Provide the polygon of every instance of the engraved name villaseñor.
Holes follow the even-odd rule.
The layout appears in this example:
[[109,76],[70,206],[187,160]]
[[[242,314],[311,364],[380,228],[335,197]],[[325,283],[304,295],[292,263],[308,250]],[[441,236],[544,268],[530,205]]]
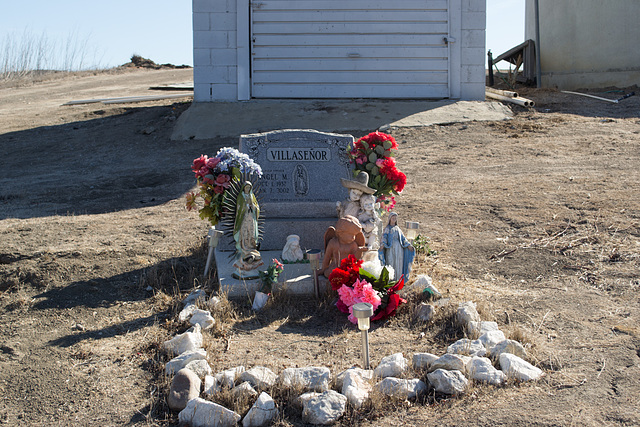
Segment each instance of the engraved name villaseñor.
[[304,161],[327,162],[331,160],[331,152],[329,148],[267,148],[267,161]]

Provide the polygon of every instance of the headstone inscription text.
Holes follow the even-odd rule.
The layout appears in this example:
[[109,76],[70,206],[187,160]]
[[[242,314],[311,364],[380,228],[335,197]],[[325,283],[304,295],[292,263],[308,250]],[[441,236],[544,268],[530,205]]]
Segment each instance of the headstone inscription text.
[[[248,155],[262,167],[263,173],[261,180],[261,199],[263,203],[325,202],[333,204],[344,197],[344,189],[341,185],[340,178],[350,178],[350,165],[347,153],[348,145],[353,142],[353,136],[326,133],[310,130],[288,130],[240,136],[240,150]],[[303,212],[291,212],[292,216],[302,216]],[[278,216],[282,215],[282,209],[278,209]]]

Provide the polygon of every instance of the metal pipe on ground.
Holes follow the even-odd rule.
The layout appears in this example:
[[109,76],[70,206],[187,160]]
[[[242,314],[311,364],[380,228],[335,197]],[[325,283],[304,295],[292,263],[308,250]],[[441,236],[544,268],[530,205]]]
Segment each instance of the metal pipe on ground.
[[518,93],[513,91],[509,91],[497,89],[490,87],[486,87],[485,89],[490,92],[505,96],[512,97],[519,97]]
[[531,100],[525,98],[515,97],[511,97],[498,94],[487,91],[486,90],[485,94],[487,98],[489,98],[512,103],[528,108],[531,108],[535,106],[535,102]]

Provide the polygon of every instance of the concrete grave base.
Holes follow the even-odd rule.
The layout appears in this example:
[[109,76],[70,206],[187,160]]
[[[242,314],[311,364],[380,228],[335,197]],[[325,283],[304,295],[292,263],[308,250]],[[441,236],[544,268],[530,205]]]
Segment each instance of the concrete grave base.
[[[227,293],[230,298],[247,297],[252,299],[256,291],[260,290],[261,284],[260,279],[244,280],[235,279],[233,276],[235,269],[232,265],[231,252],[215,249],[214,255],[217,268],[218,278],[221,292]],[[273,291],[283,291],[289,294],[315,296],[313,277],[308,263],[302,263],[300,264],[285,264],[283,272],[279,276],[279,283],[273,286]],[[259,270],[266,270],[274,258],[281,260],[281,251],[260,251],[264,264]],[[319,290],[321,295],[325,293],[329,287],[328,280],[323,276],[319,276]]]

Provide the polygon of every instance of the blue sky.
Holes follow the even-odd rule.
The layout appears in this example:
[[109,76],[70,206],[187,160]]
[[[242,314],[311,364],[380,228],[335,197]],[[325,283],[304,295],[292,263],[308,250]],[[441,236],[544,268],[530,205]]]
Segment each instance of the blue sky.
[[[108,0],[104,1],[86,0],[0,0],[0,59],[7,37],[17,40],[26,33],[32,38],[39,38],[44,34],[47,42],[57,44],[59,51],[68,40],[83,53],[85,65],[109,67],[126,63],[134,52],[157,63],[192,64],[191,0]],[[486,48],[492,50],[495,56],[524,41],[524,0],[487,0],[487,29]]]

